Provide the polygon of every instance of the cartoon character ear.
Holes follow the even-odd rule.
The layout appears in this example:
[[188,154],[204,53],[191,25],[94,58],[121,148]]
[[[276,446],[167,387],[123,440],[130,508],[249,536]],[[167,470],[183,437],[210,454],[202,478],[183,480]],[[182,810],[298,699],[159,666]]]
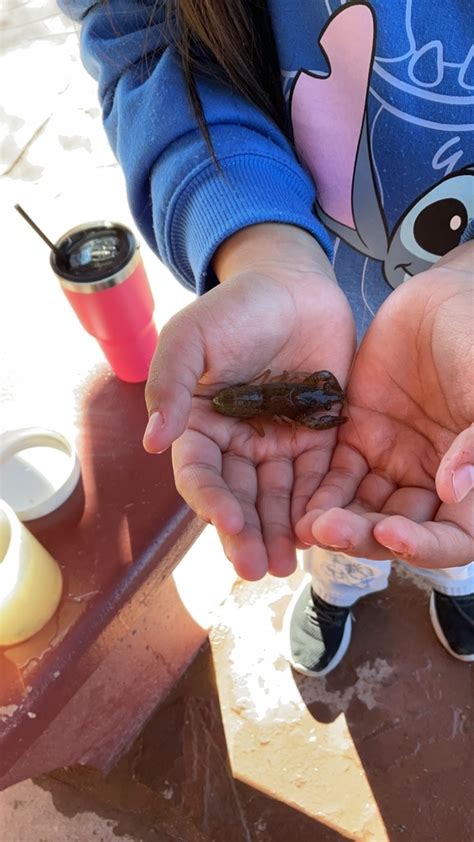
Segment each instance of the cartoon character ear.
[[329,73],[324,76],[302,71],[296,77],[291,94],[290,109],[295,146],[301,159],[311,172],[317,188],[317,214],[327,227],[359,251],[382,261],[387,253],[388,240],[387,231],[376,187],[367,134],[365,109],[374,48],[374,18],[370,7],[363,3],[355,3],[341,7],[329,21],[320,38],[320,45],[327,59]]

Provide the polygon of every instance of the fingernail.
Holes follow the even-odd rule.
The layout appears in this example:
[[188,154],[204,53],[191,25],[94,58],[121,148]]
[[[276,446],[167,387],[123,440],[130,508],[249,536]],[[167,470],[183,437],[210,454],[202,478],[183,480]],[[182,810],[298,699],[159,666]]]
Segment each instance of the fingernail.
[[351,545],[348,543],[340,542],[337,544],[332,543],[330,544],[319,544],[319,541],[318,544],[321,548],[326,549],[330,551],[339,551],[346,552],[351,549]]
[[143,444],[146,450],[152,452],[156,452],[157,450],[155,440],[156,436],[163,427],[164,425],[164,417],[161,411],[154,411],[150,417],[143,438]]
[[315,537],[315,541],[320,548],[328,550],[346,551],[351,549],[351,545],[349,541],[341,539],[336,543],[326,543],[328,542],[323,543]]
[[470,464],[465,464],[456,470],[452,475],[451,481],[456,502],[460,502],[468,495],[470,491],[474,489],[474,465]]
[[382,545],[392,552],[396,558],[399,558],[403,560],[409,560],[413,554],[411,548],[404,544],[399,544],[397,547],[392,545],[396,542],[391,542],[392,546],[391,546],[384,541]]

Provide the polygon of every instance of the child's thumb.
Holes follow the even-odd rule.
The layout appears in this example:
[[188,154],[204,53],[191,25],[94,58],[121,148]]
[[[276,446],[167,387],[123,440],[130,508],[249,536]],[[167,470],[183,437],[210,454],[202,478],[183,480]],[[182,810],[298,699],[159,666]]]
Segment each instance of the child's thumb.
[[474,423],[471,426],[460,433],[453,442],[441,461],[436,476],[436,487],[438,495],[442,501],[449,504],[460,502],[474,489]]
[[204,370],[204,350],[200,332],[193,319],[183,311],[174,316],[161,331],[157,349],[152,362],[145,391],[145,396],[149,417],[143,440],[144,447],[148,452],[157,453],[165,450],[181,435],[186,428],[197,383]]

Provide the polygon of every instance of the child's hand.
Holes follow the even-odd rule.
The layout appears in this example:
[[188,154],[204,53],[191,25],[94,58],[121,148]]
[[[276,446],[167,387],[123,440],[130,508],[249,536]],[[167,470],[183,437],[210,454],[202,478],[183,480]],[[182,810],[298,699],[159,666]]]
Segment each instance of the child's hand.
[[221,386],[249,382],[269,367],[274,375],[285,371],[330,369],[344,386],[354,351],[354,326],[348,302],[336,284],[330,265],[315,240],[307,233],[290,225],[257,225],[239,232],[222,246],[214,265],[222,283],[173,317],[163,330],[147,384],[146,397],[151,421],[145,437],[145,446],[150,452],[162,451],[173,442],[173,463],[177,488],[193,510],[203,519],[216,524],[226,553],[243,579],[258,579],[269,570],[276,575],[288,575],[295,568],[295,538],[292,525],[304,513],[307,502],[327,471],[336,437],[335,430],[317,432],[299,426],[295,435],[290,427],[267,422],[263,439],[245,421],[217,414],[209,400],[198,395],[212,396]]
[[452,252],[435,266],[399,287],[381,307],[357,354],[348,389],[348,407],[343,410],[352,419],[340,429],[330,471],[308,506],[308,512],[296,526],[300,540],[338,549],[350,555],[379,559],[398,557],[420,567],[451,567],[469,563],[474,557],[474,503],[472,494],[474,465],[474,361],[473,357],[474,315],[473,285],[474,245],[470,243]]

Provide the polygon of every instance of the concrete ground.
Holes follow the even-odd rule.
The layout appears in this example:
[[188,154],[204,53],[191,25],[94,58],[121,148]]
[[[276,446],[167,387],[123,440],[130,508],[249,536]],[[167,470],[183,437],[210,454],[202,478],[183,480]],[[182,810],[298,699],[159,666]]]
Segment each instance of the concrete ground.
[[106,776],[85,767],[66,769],[14,786],[0,795],[0,813],[8,842],[82,842],[117,839],[166,842],[278,842],[290,839],[325,842],[349,839],[359,842],[471,842],[474,838],[472,803],[473,765],[472,738],[472,668],[451,658],[436,641],[428,616],[428,590],[402,568],[395,568],[390,588],[356,605],[352,647],[340,667],[326,679],[314,680],[295,674],[282,656],[282,619],[287,604],[303,573],[299,571],[287,580],[266,579],[255,584],[236,581],[231,592],[211,613],[209,639],[181,681],[156,711],[123,760]]
[[[370,842],[405,840],[409,842],[473,842],[472,668],[451,659],[437,643],[428,618],[426,590],[400,567],[389,590],[356,606],[353,644],[343,664],[334,674],[316,683],[293,673],[281,655],[282,614],[302,573],[287,581],[267,579],[255,584],[236,582],[225,574],[213,597],[210,636],[191,668],[155,714],[123,760],[107,777],[87,768],[63,769],[37,780],[19,783],[0,795],[1,838],[7,842],[106,842],[117,839],[198,842],[277,842],[281,839],[326,842],[348,839]],[[25,224],[11,210],[18,201],[47,229],[53,239],[78,222],[107,217],[130,223],[123,182],[103,133],[94,85],[78,62],[78,35],[73,25],[60,15],[53,0],[6,0],[0,13],[1,35],[0,73],[2,86],[0,161],[2,177],[1,212],[6,242],[13,245],[4,256],[5,275],[19,281],[19,256],[26,243]],[[172,281],[157,296],[158,325],[191,298]],[[192,612],[204,601],[182,565],[175,574]],[[144,261],[157,291],[168,275],[143,245]],[[30,252],[45,260],[44,245],[31,235]],[[32,400],[18,388],[19,400],[24,401],[26,426]],[[2,366],[8,366],[8,354],[2,348]],[[0,316],[9,320],[8,309],[2,305]],[[201,561],[211,552],[203,543]]]

